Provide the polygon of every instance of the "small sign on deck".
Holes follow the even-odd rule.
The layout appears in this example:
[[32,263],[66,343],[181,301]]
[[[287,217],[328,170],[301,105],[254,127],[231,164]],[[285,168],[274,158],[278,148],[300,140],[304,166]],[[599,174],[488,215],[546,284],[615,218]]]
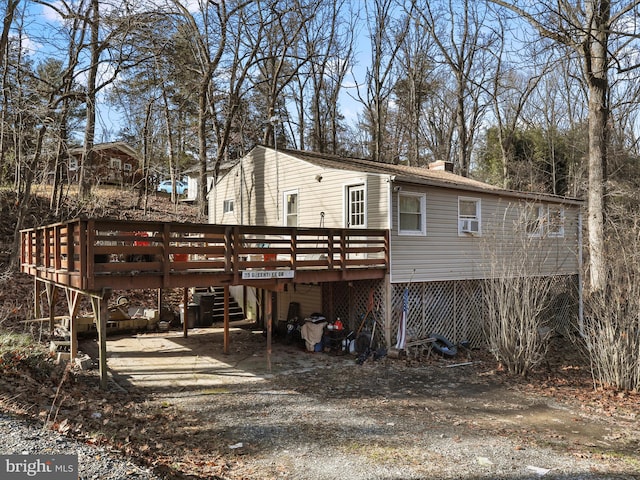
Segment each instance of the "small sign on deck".
[[246,270],[242,272],[242,279],[273,279],[288,278],[286,279],[294,278],[295,274],[295,270]]

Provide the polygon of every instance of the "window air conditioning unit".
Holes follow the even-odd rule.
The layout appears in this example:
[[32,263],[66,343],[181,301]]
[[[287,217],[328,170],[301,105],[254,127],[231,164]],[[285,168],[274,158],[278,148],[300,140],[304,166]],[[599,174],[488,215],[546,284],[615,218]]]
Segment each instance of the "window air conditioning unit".
[[466,220],[461,220],[460,229],[461,232],[466,233],[475,234],[479,233],[479,221],[475,220],[474,220],[464,219]]

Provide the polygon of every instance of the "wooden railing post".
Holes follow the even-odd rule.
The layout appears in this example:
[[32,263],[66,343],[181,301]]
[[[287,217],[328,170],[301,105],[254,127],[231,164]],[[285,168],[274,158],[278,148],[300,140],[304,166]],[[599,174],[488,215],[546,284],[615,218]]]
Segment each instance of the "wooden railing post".
[[347,265],[347,248],[348,244],[347,239],[347,230],[342,230],[340,237],[340,261],[339,268],[345,269]]
[[88,245],[88,235],[89,221],[81,220],[78,224],[79,250],[80,269],[82,289],[87,290],[89,289],[89,262],[88,258],[89,254],[89,249],[91,248],[91,255],[93,252],[92,248]]
[[35,261],[33,262],[36,268],[36,269],[42,265],[42,241],[43,233],[42,229],[37,229],[35,232]]
[[335,240],[334,242],[335,233],[333,230],[329,230],[326,235],[327,235],[328,260],[328,267],[330,270],[334,269],[335,259],[334,260],[335,250]]
[[290,238],[290,269],[296,269],[297,243],[297,229],[292,227]]
[[[170,237],[171,229],[170,231],[171,224],[166,222],[163,226],[162,237],[163,246],[162,263],[163,280],[162,284],[165,286],[169,285],[170,267]],[[161,294],[159,294],[159,298],[161,299]]]

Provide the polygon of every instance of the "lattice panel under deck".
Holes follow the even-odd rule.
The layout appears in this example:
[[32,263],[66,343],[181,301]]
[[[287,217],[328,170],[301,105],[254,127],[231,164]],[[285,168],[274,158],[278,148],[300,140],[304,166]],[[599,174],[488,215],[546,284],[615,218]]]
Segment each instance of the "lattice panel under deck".
[[[376,332],[376,339],[379,345],[384,344],[385,295],[384,281],[355,281],[353,282],[342,282],[326,285],[326,288],[332,288],[335,318],[340,317],[348,330],[357,331],[368,308],[371,296],[373,300],[374,315],[377,319]],[[366,323],[369,331],[372,326],[370,319]]]
[[[405,286],[409,288],[409,302],[407,328],[407,340],[425,338],[434,333],[441,334],[453,342],[469,341],[473,347],[483,346],[484,342],[482,328],[482,322],[484,309],[481,280],[458,281],[400,284],[391,285],[391,305],[385,305],[385,285],[383,281],[342,282],[325,285],[324,299],[333,298],[334,317],[340,317],[348,330],[356,331],[367,311],[372,294],[374,313],[377,319],[376,332],[376,339],[379,345],[384,345],[384,331],[385,312],[390,308],[390,343],[386,348],[395,346],[398,327],[402,314],[403,293]],[[562,276],[550,278],[553,283],[551,303],[547,313],[550,325],[560,334],[569,329],[575,330],[577,314],[577,276]],[[371,324],[369,320],[364,327],[371,331]]]
[[[482,342],[480,323],[481,314],[479,298],[481,290],[478,282],[451,282],[433,282],[408,285],[409,291],[409,304],[407,326],[407,341],[426,338],[435,333],[442,335],[454,342],[468,340],[474,345],[478,345]],[[402,312],[403,293],[406,284],[393,285],[392,301],[393,305],[392,326],[392,341],[397,331]]]
[[[407,325],[407,340],[425,338],[434,332],[444,336],[454,343],[469,341],[473,347],[481,346],[484,342],[482,327],[484,308],[481,280],[434,282],[408,285],[409,291],[409,307]],[[559,333],[564,333],[569,330],[575,331],[576,325],[578,300],[577,295],[577,276],[559,276],[548,279],[552,283],[550,305],[546,313],[549,326]],[[392,305],[391,330],[392,344],[395,344],[395,338],[402,313],[403,292],[406,284],[394,284],[392,288]]]
[[454,282],[455,294],[455,316],[456,320],[455,325],[456,330],[452,336],[457,341],[467,340],[475,347],[483,344],[482,320],[484,307],[483,303],[481,282],[476,280]]

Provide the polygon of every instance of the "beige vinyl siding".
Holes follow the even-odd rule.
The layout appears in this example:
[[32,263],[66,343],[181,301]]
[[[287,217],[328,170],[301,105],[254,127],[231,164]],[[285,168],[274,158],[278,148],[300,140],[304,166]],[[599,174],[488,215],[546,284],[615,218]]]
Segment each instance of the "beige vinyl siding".
[[[542,274],[551,275],[574,274],[578,272],[577,248],[578,216],[578,206],[565,205],[564,237],[535,238],[525,234],[515,234],[514,227],[525,229],[520,217],[524,203],[518,198],[506,198],[488,194],[471,194],[467,192],[433,187],[422,189],[403,186],[403,191],[426,192],[426,236],[398,235],[398,194],[394,192],[391,238],[391,282],[459,280],[484,278],[506,269],[523,270],[530,274]],[[481,236],[458,235],[458,196],[477,198],[481,200]]]
[[302,318],[307,318],[313,313],[326,313],[322,311],[322,288],[318,285],[314,285],[302,284],[295,287],[289,286],[288,290],[284,292],[279,292],[277,296],[277,321],[286,321],[290,302],[298,302],[300,305],[300,314]]
[[[292,157],[286,154],[268,151],[266,156],[263,150],[255,150],[252,158],[246,157],[218,182],[215,193],[210,199],[210,222],[225,224],[235,223],[253,225],[267,225],[282,226],[286,223],[284,219],[283,192],[296,190],[298,194],[298,227],[327,227],[344,228],[346,216],[345,192],[349,185],[364,184],[366,188],[367,228],[388,228],[388,214],[387,203],[389,187],[388,176],[322,168]],[[223,214],[223,200],[229,199],[233,196],[235,200],[234,215]]]

